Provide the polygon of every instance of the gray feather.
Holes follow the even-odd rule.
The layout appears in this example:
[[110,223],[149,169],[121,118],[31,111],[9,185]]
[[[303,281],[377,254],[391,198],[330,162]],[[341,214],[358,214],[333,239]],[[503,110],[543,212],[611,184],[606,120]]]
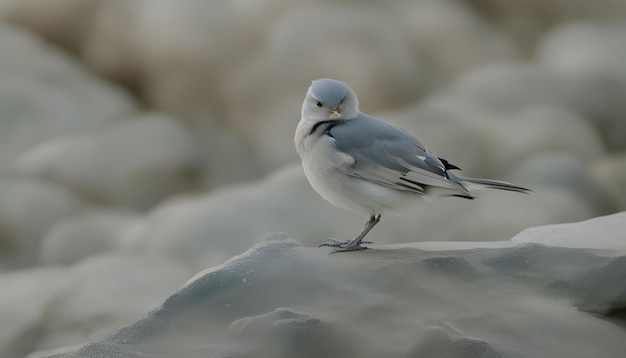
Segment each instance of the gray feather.
[[456,176],[456,179],[461,182],[472,184],[475,186],[480,187],[491,189],[505,190],[510,191],[522,193],[528,193],[532,191],[526,188],[502,181],[488,179],[476,178],[471,178],[460,176]]
[[327,105],[330,108],[336,108],[340,105],[340,101],[345,97],[347,92],[351,89],[343,82],[338,81],[330,79],[321,79],[313,81],[311,88],[311,92],[317,96],[316,99]]
[[438,158],[432,154],[410,133],[376,118],[360,113],[357,118],[345,121],[332,127],[326,133],[335,139],[336,149],[354,158],[354,163],[350,168],[346,168],[346,174],[396,189],[424,194],[433,187],[446,189],[450,191],[449,195],[469,196],[467,189],[459,182],[448,176],[446,165]]

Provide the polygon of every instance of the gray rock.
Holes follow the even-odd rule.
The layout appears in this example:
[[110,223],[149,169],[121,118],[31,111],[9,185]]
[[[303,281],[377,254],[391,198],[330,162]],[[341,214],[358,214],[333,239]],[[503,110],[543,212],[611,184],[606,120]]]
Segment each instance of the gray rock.
[[531,228],[523,231],[511,239],[513,242],[528,243],[536,243],[547,245],[563,247],[626,251],[626,241],[624,240],[626,231],[626,212],[622,212],[614,214],[591,219],[577,223],[561,224],[543,226]]
[[[605,152],[605,147],[601,137],[589,122],[572,111],[562,107],[535,104],[533,99],[525,104],[513,104],[517,100],[524,101],[526,97],[511,94],[511,106],[501,103],[509,100],[484,100],[473,98],[481,95],[488,96],[479,86],[471,90],[467,89],[467,96],[451,96],[444,92],[417,106],[390,113],[384,117],[415,134],[432,152],[463,168],[468,176],[501,176],[527,158],[546,152],[562,151],[570,153],[581,160],[587,162],[601,157]],[[494,95],[507,97],[507,87],[502,91],[494,89]],[[506,108],[499,109],[499,102]],[[499,85],[510,87],[503,82]],[[530,93],[535,90],[527,89]]]
[[52,181],[65,186],[100,204],[125,206],[140,209],[146,209],[173,193],[193,188],[198,172],[199,162],[199,151],[191,134],[188,130],[166,116],[157,114],[151,114],[139,117],[126,123],[100,132],[46,142],[34,148],[19,159],[18,166],[20,172]]
[[596,213],[608,214],[620,210],[622,204],[619,197],[614,195],[614,191],[601,180],[593,175],[591,167],[570,153],[558,151],[553,153],[546,152],[527,159],[512,170],[508,176],[520,181],[533,188],[552,188],[556,190],[565,190],[584,201]]
[[[611,256],[597,250],[606,246],[582,249],[509,242],[486,244],[435,243],[383,246],[357,253],[328,255],[325,250],[305,248],[282,235],[275,236],[221,265],[201,272],[144,318],[104,338],[50,357],[140,356],[156,357],[161,355],[223,357],[269,356],[276,357],[307,356],[322,352],[330,357],[430,356],[437,357],[545,357],[620,357],[626,347],[622,329],[598,313],[624,306],[626,288],[616,282],[623,275],[625,250],[611,250]],[[561,239],[567,246],[569,226],[544,235]],[[615,231],[622,229],[614,220],[604,222]],[[588,222],[574,225],[588,228]],[[432,270],[443,265],[445,270]]]
[[153,307],[157,306],[169,293],[179,288],[191,272],[186,265],[168,258],[136,257],[113,254],[106,254],[87,258],[69,267],[64,273],[61,280],[57,279],[51,282],[55,287],[56,294],[47,302],[45,312],[40,318],[45,331],[36,343],[37,349],[49,349],[76,344],[92,339],[103,337],[143,316]]
[[136,104],[125,91],[90,74],[75,60],[46,44],[32,35],[0,23],[0,125],[0,171],[8,171],[12,169],[13,161],[27,150],[45,140],[104,128],[110,125],[122,122],[123,118],[136,110]]
[[[131,227],[120,239],[121,248],[126,252],[160,255],[171,255],[194,264],[199,268],[222,263],[228,258],[244,250],[269,231],[283,230],[300,237],[305,246],[316,246],[330,237],[351,238],[361,229],[366,217],[338,209],[323,200],[308,184],[300,165],[293,165],[277,171],[260,182],[214,191],[201,196],[168,201],[157,207]],[[593,216],[592,206],[573,194],[558,188],[533,188],[537,192],[527,195],[485,190],[475,193],[480,199],[471,201],[457,198],[436,198],[431,201],[415,200],[414,206],[396,215],[392,213],[383,217],[383,221],[372,232],[369,238],[378,244],[423,241],[458,241],[497,240],[503,237],[511,237],[526,227],[553,223],[582,220]]]
[[58,278],[65,273],[65,269],[53,268],[39,268],[0,274],[0,317],[2,321],[0,328],[0,356],[8,358],[14,358],[23,357],[33,349],[46,333],[44,318],[49,302],[60,293],[64,281]]
[[39,260],[42,265],[71,264],[85,258],[108,251],[112,251],[119,247],[117,242],[122,233],[137,219],[137,215],[129,212],[109,210],[93,210],[73,216],[54,225],[46,234],[41,244]]
[[593,178],[604,185],[604,188],[608,191],[612,193],[612,196],[621,210],[626,210],[626,154],[622,153],[600,159],[594,162],[591,166],[591,174]]
[[342,337],[342,332],[336,329],[327,323],[305,314],[299,313],[287,308],[278,308],[273,311],[257,316],[245,317],[235,321],[230,325],[229,330],[235,340],[241,340],[248,354],[257,357],[286,357],[295,356],[308,357],[337,356],[341,354],[349,354],[342,347],[341,341],[348,337]]
[[0,8],[0,17],[14,23],[37,32],[50,41],[58,43],[75,51],[80,50],[94,16],[97,12],[99,1],[95,0],[71,0],[42,2],[28,0],[24,1],[2,1]]
[[462,336],[458,333],[455,335],[448,333],[443,328],[434,328],[426,333],[422,339],[415,348],[409,353],[409,357],[456,358],[472,357],[481,358],[502,358],[520,356],[529,357],[528,352],[515,352],[515,354],[505,354],[500,352],[487,342],[477,339]]
[[10,178],[0,177],[0,255],[2,259],[0,265],[11,267],[22,267],[31,265],[35,262],[40,243],[45,233],[60,221],[74,215],[84,208],[84,202],[67,190],[48,183],[21,178]]
[[345,214],[324,202],[310,187],[299,164],[279,170],[260,181],[209,192],[203,195],[169,201],[159,206],[142,218],[121,237],[120,246],[125,251],[135,253],[172,256],[193,264],[200,268],[222,263],[230,257],[244,251],[268,232],[282,230],[298,234],[307,243],[314,245],[319,244],[321,238],[326,239]]
[[482,19],[482,15],[470,4],[452,0],[423,0],[419,1],[398,1],[396,6],[389,7],[396,21],[402,26],[402,30],[409,39],[411,49],[423,65],[428,71],[421,72],[420,82],[427,82],[427,89],[436,89],[444,86],[461,74],[473,69],[499,63],[514,61],[520,57],[521,53],[519,46],[511,37],[493,24]]
[[545,66],[552,72],[566,77],[570,79],[576,92],[577,103],[572,104],[582,109],[600,130],[606,139],[609,146],[616,149],[626,149],[626,125],[623,119],[626,110],[624,93],[626,89],[626,26],[622,23],[608,23],[574,22],[564,24],[555,28],[545,36],[539,44],[537,50],[538,61]]

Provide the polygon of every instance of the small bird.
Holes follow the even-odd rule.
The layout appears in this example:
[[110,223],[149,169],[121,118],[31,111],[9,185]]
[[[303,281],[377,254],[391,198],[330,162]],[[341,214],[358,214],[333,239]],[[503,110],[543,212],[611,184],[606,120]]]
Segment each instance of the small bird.
[[382,120],[360,112],[356,95],[346,83],[326,78],[313,81],[306,94],[301,111],[301,119],[296,129],[294,141],[296,149],[301,159],[305,174],[312,187],[326,200],[337,207],[368,215],[369,219],[359,234],[351,240],[344,241],[331,239],[319,246],[333,247],[336,252],[366,249],[363,239],[380,220],[382,212],[403,210],[408,202],[424,196],[449,196],[473,199],[470,189],[490,188],[525,193],[531,190],[507,182],[485,179],[469,178],[454,174],[451,170],[460,169],[447,161],[432,154],[411,133]]

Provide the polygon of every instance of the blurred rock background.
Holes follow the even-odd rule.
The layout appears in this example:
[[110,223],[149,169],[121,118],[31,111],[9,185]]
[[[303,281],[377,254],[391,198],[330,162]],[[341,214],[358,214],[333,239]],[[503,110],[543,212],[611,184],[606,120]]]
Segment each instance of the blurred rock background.
[[269,232],[286,231],[308,247],[331,237],[349,237],[359,230],[365,218],[333,208],[312,191],[302,173],[292,142],[303,97],[312,78],[329,77],[348,82],[359,96],[362,111],[382,117],[415,133],[431,151],[464,169],[464,174],[512,181],[534,189],[533,195],[485,192],[475,202],[448,198],[419,206],[405,217],[386,217],[371,235],[377,243],[450,240],[463,241],[507,240],[521,230],[532,226],[581,220],[626,209],[626,0],[464,0],[334,1],[243,0],[0,0],[0,351],[0,357],[18,357],[34,350],[75,344],[141,317],[195,272],[244,251]]

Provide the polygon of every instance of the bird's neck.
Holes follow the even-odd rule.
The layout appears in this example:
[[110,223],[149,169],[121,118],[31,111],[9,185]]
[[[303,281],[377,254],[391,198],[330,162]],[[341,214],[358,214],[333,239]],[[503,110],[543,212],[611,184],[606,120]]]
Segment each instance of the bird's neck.
[[318,121],[312,120],[308,120],[303,117],[302,118],[296,129],[294,141],[297,151],[301,158],[303,158],[304,153],[310,150],[320,138],[322,136],[333,127],[344,123],[349,120],[341,119],[331,119]]
[[312,138],[309,134],[316,122],[307,119],[301,116],[301,119],[297,126],[295,133],[294,142],[298,154],[302,159],[306,151],[307,147],[311,145]]

